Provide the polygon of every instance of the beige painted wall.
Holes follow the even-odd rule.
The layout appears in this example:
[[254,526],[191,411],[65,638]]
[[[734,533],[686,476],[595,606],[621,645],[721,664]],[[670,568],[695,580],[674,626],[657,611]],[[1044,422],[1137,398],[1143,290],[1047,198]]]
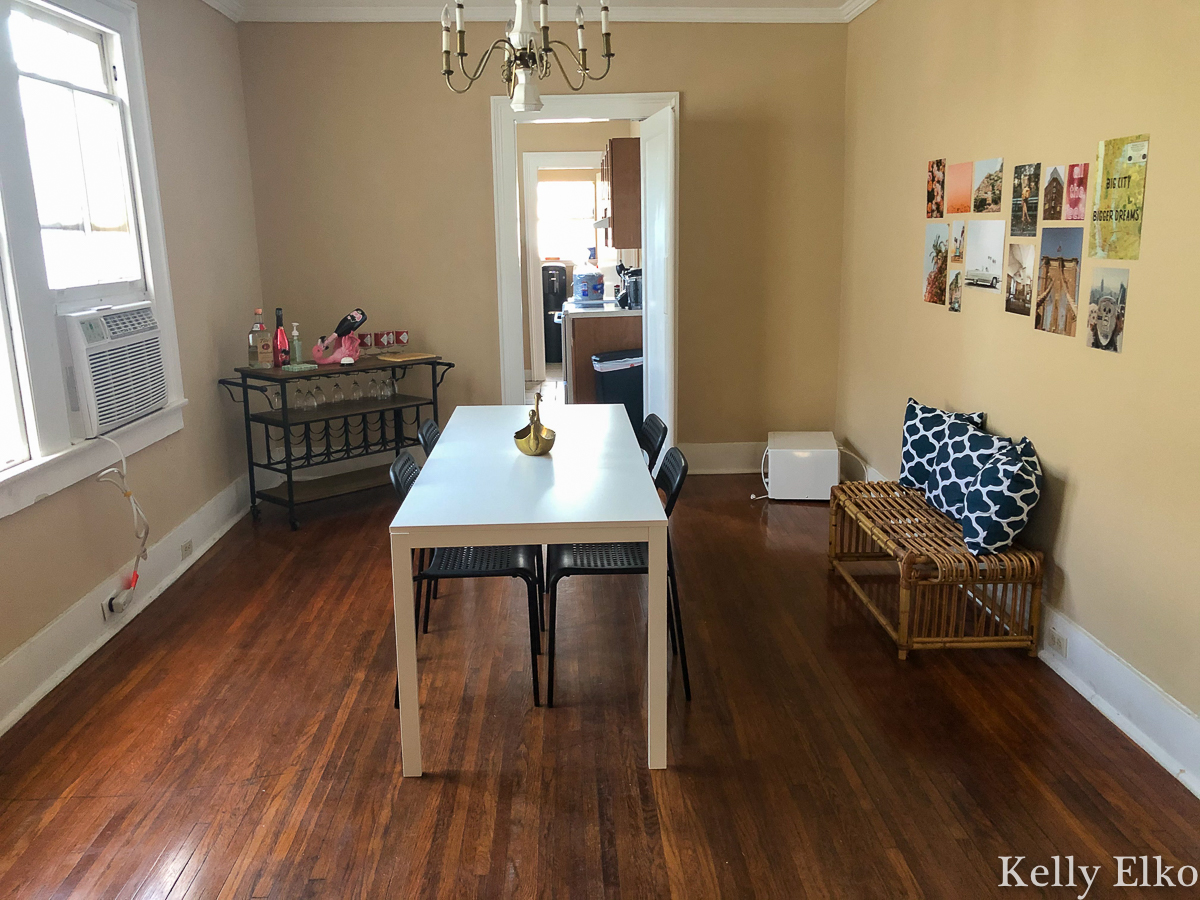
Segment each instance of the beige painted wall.
[[[1047,471],[1048,487],[1031,539],[1053,557],[1051,602],[1191,709],[1200,712],[1200,616],[1193,572],[1200,535],[1200,428],[1196,417],[1200,362],[1193,343],[1200,321],[1195,294],[1195,198],[1200,190],[1200,83],[1186,74],[1200,39],[1200,9],[1184,0],[1157,2],[1154,15],[1117,0],[993,3],[982,0],[881,0],[849,25],[845,239],[837,427],[889,477],[898,472],[903,403],[910,394],[928,403],[988,411],[992,431],[1033,439]],[[1009,179],[1014,164],[1091,162],[1095,174],[1097,141],[1145,132],[1151,135],[1142,253],[1131,269],[1124,350],[1120,356],[1086,348],[1082,328],[1075,339],[1033,331],[1031,319],[1005,313],[998,297],[967,288],[959,316],[921,302],[925,162],[942,155],[955,162],[1003,155]],[[1093,261],[1084,260],[1082,285],[1089,286]]]
[[[348,307],[361,304],[375,322],[411,329],[415,346],[434,350],[459,364],[445,382],[450,402],[487,403],[500,399],[489,95],[496,92],[494,71],[464,96],[452,95],[438,75],[436,24],[243,24],[239,26],[265,302],[296,311],[307,335],[331,327]],[[828,428],[833,422],[840,266],[846,27],[831,25],[622,25],[614,32],[614,75],[589,91],[679,91],[681,95],[679,314],[679,441],[763,440],[768,429]],[[711,50],[742,47],[746,55],[719,66]],[[474,25],[473,48],[500,27]],[[755,47],[771,49],[771,66],[753,63]]]
[[[244,111],[235,26],[200,0],[139,0],[138,4],[176,318],[180,337],[186,406],[185,429],[135,455],[129,462],[129,481],[146,510],[155,541],[201,507],[244,471],[244,447],[240,421],[214,381],[245,359],[244,341],[254,306],[261,303]],[[88,479],[0,521],[0,568],[5,574],[0,599],[0,659],[24,642],[108,576],[131,563],[136,548],[128,504],[115,489]]]

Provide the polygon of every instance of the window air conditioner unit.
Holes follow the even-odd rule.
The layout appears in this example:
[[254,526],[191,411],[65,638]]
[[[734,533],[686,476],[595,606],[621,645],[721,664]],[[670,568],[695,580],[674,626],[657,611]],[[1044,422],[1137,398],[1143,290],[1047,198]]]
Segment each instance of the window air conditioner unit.
[[167,384],[158,326],[150,300],[116,306],[103,306],[59,315],[64,371],[73,440],[95,438],[164,407],[167,401]]

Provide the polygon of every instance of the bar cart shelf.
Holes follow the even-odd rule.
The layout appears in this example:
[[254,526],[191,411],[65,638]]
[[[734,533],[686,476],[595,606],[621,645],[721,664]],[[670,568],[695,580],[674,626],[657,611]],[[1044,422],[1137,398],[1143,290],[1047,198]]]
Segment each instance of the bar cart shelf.
[[[395,456],[403,448],[418,445],[417,430],[424,413],[439,421],[438,389],[453,364],[431,354],[406,353],[400,361],[363,356],[352,366],[328,366],[302,371],[246,367],[235,369],[239,377],[219,379],[236,402],[239,398],[243,408],[252,514],[256,521],[261,515],[260,502],[286,506],[292,530],[298,529],[297,505],[387,485],[389,464],[340,472],[313,479],[296,479],[295,474],[303,470],[383,453]],[[297,408],[289,394],[303,383],[383,374],[395,384],[417,391],[419,386],[408,383],[409,370],[429,369],[428,394],[397,392],[391,396],[327,402],[315,408]],[[274,487],[258,489],[255,477],[263,470],[283,475],[283,481]],[[256,448],[254,425],[261,426],[261,447]],[[256,408],[252,408],[252,395],[261,396]]]

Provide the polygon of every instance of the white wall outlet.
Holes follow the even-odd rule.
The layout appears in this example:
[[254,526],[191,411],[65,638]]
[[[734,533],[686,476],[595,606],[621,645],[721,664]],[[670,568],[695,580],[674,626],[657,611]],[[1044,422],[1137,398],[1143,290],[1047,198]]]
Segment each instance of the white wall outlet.
[[1065,658],[1068,654],[1068,649],[1067,638],[1055,629],[1050,627],[1047,639],[1047,646],[1055,653]]
[[193,551],[193,542],[189,539],[180,545],[181,559],[185,559],[192,555]]

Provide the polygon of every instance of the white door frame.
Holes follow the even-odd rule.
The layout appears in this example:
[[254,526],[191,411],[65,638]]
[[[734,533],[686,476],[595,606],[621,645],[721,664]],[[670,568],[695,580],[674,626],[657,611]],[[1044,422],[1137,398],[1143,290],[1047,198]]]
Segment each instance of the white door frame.
[[531,151],[522,154],[522,170],[524,189],[524,228],[527,268],[530,363],[532,380],[538,383],[545,380],[544,314],[540,273],[540,251],[537,238],[537,197],[538,171],[542,169],[601,169],[604,151],[571,151],[555,152]]
[[524,404],[524,356],[520,238],[521,223],[517,179],[518,170],[516,125],[520,123],[590,120],[641,120],[665,108],[680,109],[678,92],[659,93],[543,95],[543,109],[535,113],[515,113],[506,96],[492,96],[491,101],[491,121],[498,302],[501,403]]

